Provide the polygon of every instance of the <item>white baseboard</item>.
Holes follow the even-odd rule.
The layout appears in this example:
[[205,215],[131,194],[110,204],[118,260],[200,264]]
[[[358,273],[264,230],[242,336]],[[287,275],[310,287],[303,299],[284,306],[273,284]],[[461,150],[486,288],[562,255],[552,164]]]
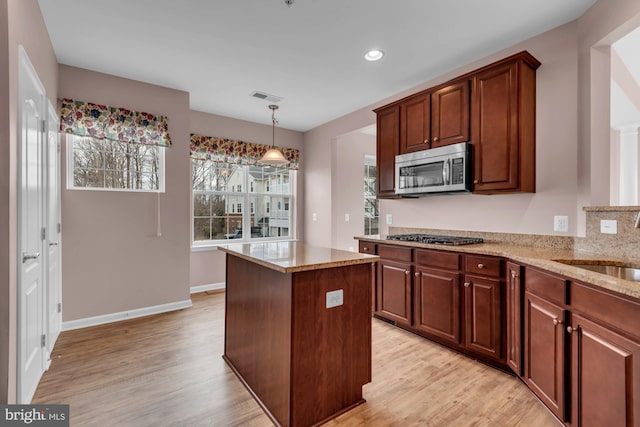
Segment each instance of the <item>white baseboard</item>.
[[62,322],[62,331],[66,331],[115,322],[130,319],[156,314],[178,310],[191,307],[192,303],[190,299],[181,301],[126,311],[91,317],[70,321]]
[[219,283],[210,284],[204,285],[194,286],[190,288],[190,293],[192,294],[197,293],[214,290],[219,290],[227,288],[225,282],[221,282]]

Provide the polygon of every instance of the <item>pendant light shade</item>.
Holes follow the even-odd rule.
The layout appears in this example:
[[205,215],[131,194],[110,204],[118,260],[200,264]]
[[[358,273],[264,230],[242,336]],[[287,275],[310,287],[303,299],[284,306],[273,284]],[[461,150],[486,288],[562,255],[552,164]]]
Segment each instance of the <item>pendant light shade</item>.
[[277,119],[275,117],[275,112],[279,107],[276,105],[269,105],[269,107],[272,111],[272,144],[271,148],[267,151],[259,161],[258,164],[268,166],[282,166],[288,164],[289,162],[285,157],[282,152],[275,147],[275,124],[277,123]]

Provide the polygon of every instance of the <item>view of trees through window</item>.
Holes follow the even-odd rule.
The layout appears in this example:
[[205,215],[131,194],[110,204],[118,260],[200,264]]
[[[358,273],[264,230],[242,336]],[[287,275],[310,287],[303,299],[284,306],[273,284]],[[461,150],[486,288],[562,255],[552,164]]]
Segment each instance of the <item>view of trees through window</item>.
[[87,137],[69,136],[71,156],[69,160],[73,174],[71,185],[74,188],[96,188],[129,190],[156,191],[162,188],[162,148],[156,146],[125,143],[109,140],[104,140]]
[[[198,242],[233,239],[290,238],[291,212],[289,208],[292,200],[291,171],[274,167],[246,166],[218,163],[209,160],[192,158],[193,208],[193,241]],[[245,205],[251,208],[244,209]]]
[[377,194],[376,185],[376,159],[372,156],[365,156],[364,175],[364,232],[366,235],[379,234],[379,203],[376,194]]

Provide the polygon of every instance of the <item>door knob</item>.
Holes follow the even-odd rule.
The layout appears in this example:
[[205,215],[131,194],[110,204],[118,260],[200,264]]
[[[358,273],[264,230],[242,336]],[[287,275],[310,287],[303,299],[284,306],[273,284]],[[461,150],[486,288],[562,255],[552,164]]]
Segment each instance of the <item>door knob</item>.
[[57,242],[51,242],[50,241],[49,246],[58,246],[59,244],[59,242],[55,241]]

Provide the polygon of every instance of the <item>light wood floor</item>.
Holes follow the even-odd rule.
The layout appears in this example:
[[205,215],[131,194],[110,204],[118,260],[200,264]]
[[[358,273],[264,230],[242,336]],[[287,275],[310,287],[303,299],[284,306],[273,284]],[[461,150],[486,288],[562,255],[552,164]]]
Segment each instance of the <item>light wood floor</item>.
[[[224,340],[224,293],[192,295],[193,307],[185,310],[62,333],[54,349],[51,367],[44,375],[34,399],[33,404],[70,403],[71,426],[271,426],[269,420],[221,358]],[[373,318],[373,381],[363,388],[367,402],[330,422],[325,426],[556,426],[560,424],[518,379]]]

